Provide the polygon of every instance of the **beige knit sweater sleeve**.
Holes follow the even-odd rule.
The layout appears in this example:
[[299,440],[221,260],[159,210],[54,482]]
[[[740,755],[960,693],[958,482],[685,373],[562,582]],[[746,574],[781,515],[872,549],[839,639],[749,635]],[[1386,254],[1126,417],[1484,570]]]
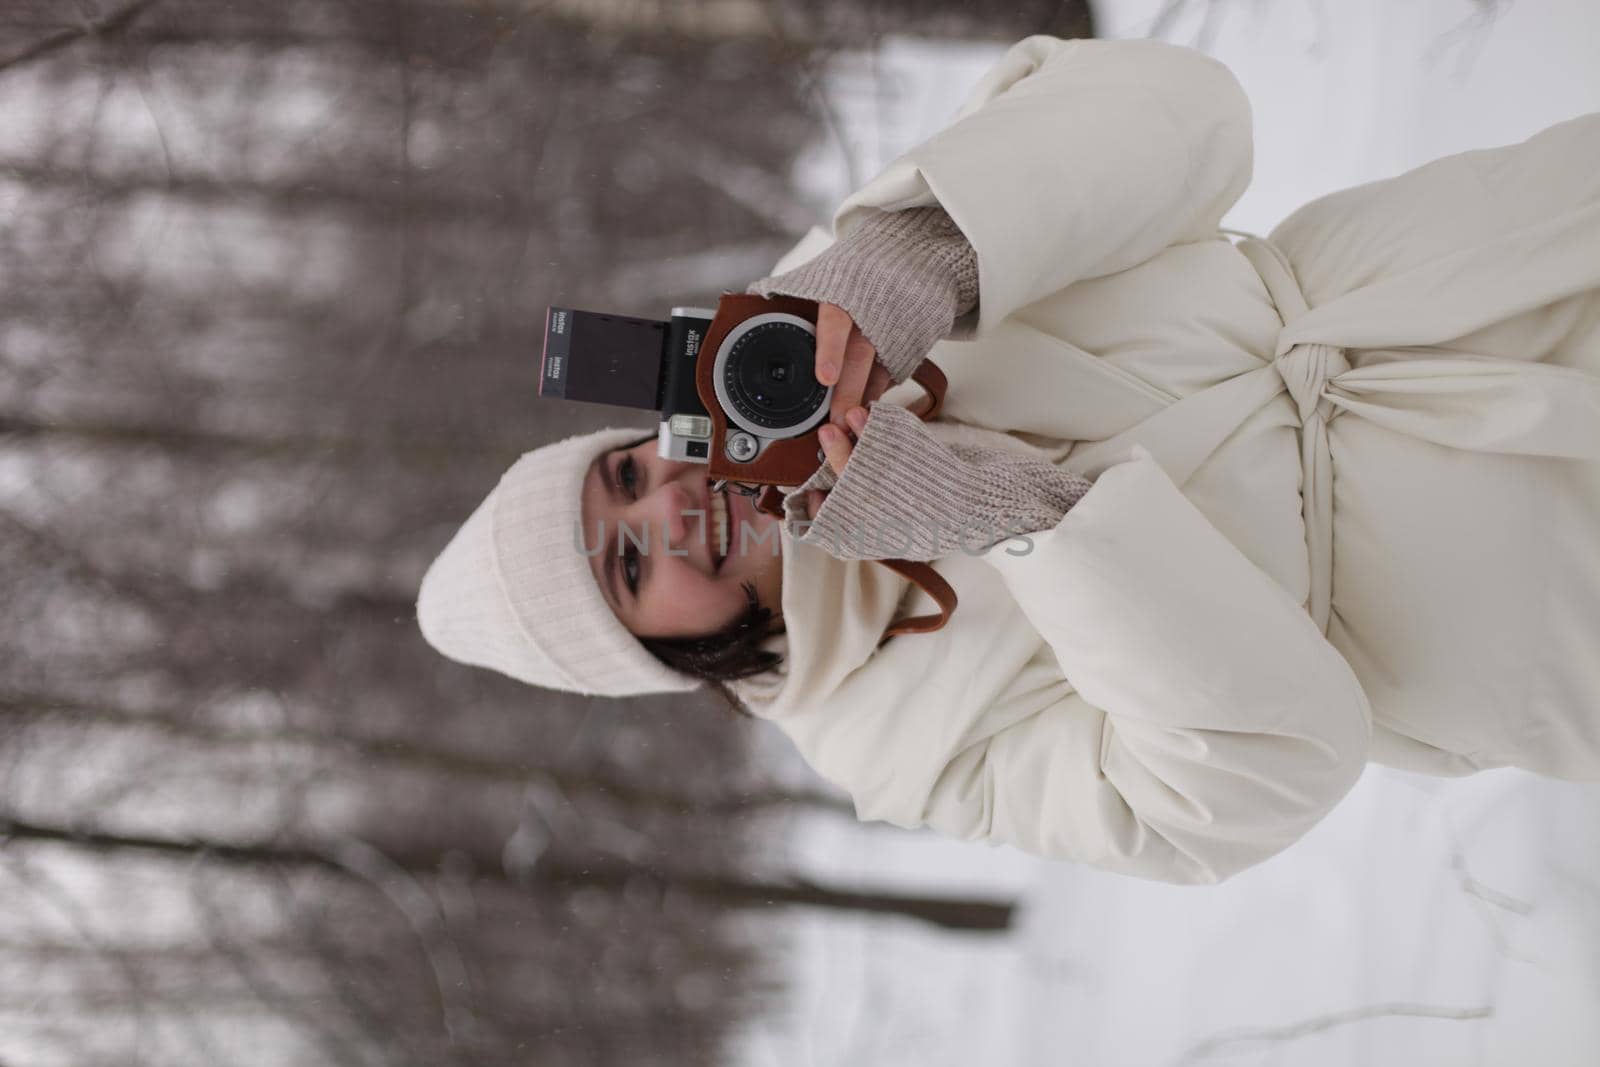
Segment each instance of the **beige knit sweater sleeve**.
[[[875,401],[841,477],[825,462],[803,485],[784,496],[785,524],[791,535],[840,559],[936,559],[961,551],[975,554],[1013,535],[1053,528],[1094,483],[1040,459],[1005,450],[937,441],[919,418],[897,404]],[[799,268],[752,283],[747,292],[786,295],[838,304],[852,315],[897,383],[907,380],[937,341],[956,334],[957,319],[975,309],[978,292],[976,253],[942,208],[934,206],[876,214]],[[830,490],[817,515],[810,515],[805,495],[812,489]]]
[[[903,559],[929,561],[962,552],[975,555],[1012,536],[1052,529],[1093,486],[1093,480],[1058,467],[1044,459],[1007,450],[937,440],[919,417],[896,403],[879,400],[869,406],[869,415],[840,476],[825,463],[805,484],[784,496],[785,527],[796,539],[819,548],[838,559]],[[806,493],[813,488],[830,490],[814,516],[808,510]],[[1018,540],[1018,552],[1026,551],[1025,543]]]
[[956,320],[974,309],[978,296],[977,258],[974,249],[942,208],[936,206],[877,213],[804,264],[780,275],[765,277],[751,284],[746,292],[766,296],[778,294],[834,304],[845,309],[876,349],[877,357],[897,384],[908,380],[936,342],[952,335]]

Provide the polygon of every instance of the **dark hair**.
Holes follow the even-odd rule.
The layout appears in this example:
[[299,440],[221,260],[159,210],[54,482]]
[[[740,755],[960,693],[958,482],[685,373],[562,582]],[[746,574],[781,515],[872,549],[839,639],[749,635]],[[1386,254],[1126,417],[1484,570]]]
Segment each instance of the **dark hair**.
[[709,682],[733,711],[748,716],[749,712],[722,682],[748,677],[773,669],[782,662],[782,655],[759,647],[767,633],[772,611],[761,606],[753,583],[745,582],[740,584],[747,597],[747,607],[742,615],[724,628],[709,634],[686,638],[640,637],[640,641],[656,658],[671,668]]
[[[722,682],[753,676],[776,668],[782,661],[782,655],[760,647],[769,630],[772,611],[760,605],[756,587],[749,581],[740,584],[747,598],[746,610],[731,623],[709,634],[679,638],[639,637],[641,644],[658,660],[672,669],[706,681],[736,714],[754,717]],[[657,437],[652,433],[617,448],[633,448]]]

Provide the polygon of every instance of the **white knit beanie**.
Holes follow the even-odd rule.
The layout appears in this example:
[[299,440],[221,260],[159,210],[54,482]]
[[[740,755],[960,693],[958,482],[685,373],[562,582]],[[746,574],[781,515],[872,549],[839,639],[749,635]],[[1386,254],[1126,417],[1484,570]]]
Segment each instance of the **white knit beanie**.
[[639,439],[641,429],[610,427],[558,441],[521,455],[432,563],[421,582],[417,603],[418,624],[427,642],[446,657],[470,665],[487,667],[533,685],[599,696],[619,696],[692,690],[702,681],[658,661],[614,615],[581,548],[581,486],[591,461],[602,452]]

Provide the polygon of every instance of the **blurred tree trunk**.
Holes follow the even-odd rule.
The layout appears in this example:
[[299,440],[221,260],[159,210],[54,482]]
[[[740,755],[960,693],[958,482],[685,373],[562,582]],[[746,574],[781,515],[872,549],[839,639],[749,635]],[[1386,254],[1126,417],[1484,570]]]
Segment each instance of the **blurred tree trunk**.
[[824,134],[815,81],[837,51],[869,51],[888,34],[1002,41],[1031,33],[1088,34],[1086,5],[733,0],[681,4],[520,0],[155,0],[145,3],[8,0],[0,9],[0,410],[0,638],[12,653],[0,667],[0,877],[8,904],[0,920],[0,1062],[23,1047],[42,1064],[284,1062],[448,1064],[714,1062],[723,1036],[782,992],[774,950],[741,943],[728,919],[808,910],[914,919],[937,929],[1005,930],[1009,903],[814,884],[770,857],[786,817],[854,818],[850,804],[818,782],[779,782],[750,744],[772,725],[732,716],[701,693],[611,702],[533,688],[440,658],[420,640],[412,607],[423,569],[522,451],[605,423],[653,426],[648,414],[536,398],[537,344],[547,303],[654,316],[686,295],[743,287],[818,219],[791,181],[797,155]]
[[[805,878],[791,878],[769,882],[732,876],[672,872],[601,859],[540,862],[536,871],[508,879],[490,866],[473,871],[475,881],[505,882],[527,891],[557,891],[581,888],[636,893],[645,885],[652,894],[685,894],[736,907],[768,908],[795,905],[832,910],[859,911],[918,919],[936,926],[967,930],[1004,931],[1010,927],[1014,905],[989,901],[830,889]],[[218,861],[247,866],[315,866],[350,872],[357,864],[346,858],[348,850],[366,851],[364,843],[347,840],[296,846],[249,845],[122,835],[86,829],[66,829],[12,820],[0,821],[0,834],[14,841],[50,842],[92,851],[134,850],[171,856],[199,854]],[[385,864],[412,875],[427,877],[439,870],[445,859],[441,853],[384,853]]]

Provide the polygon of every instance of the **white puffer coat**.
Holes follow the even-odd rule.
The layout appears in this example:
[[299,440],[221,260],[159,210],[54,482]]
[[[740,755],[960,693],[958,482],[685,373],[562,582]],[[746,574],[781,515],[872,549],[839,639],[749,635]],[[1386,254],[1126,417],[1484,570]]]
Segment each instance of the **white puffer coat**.
[[[961,601],[942,631],[877,641],[893,617],[935,610],[932,601],[879,564],[837,560],[784,536],[784,670],[734,685],[755,713],[777,723],[819,774],[852,794],[859,818],[993,842],[1166,882],[1215,883],[1288,847],[1338,803],[1370,761],[1446,776],[1507,764],[1566,778],[1600,780],[1600,113],[1556,125],[1522,143],[1469,152],[1313,201],[1261,238],[1233,242],[1217,227],[1251,178],[1252,124],[1247,98],[1225,65],[1191,49],[1150,40],[1066,40],[1037,35],[1020,41],[980,80],[954,123],[902,156],[840,205],[834,235],[872,211],[940,203],[978,251],[980,295],[974,322],[929,353],[950,378],[944,419],[1016,436],[1097,485],[1025,554],[1015,539],[937,563]],[[803,263],[833,238],[818,228],[773,270]]]

